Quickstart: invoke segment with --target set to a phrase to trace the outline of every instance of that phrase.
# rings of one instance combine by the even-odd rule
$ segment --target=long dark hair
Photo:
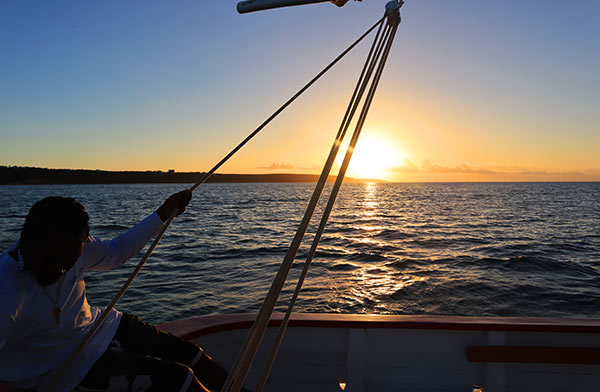
[[[57,196],[51,196],[43,199],[35,203],[30,210],[25,220],[22,230],[19,245],[22,250],[31,244],[47,239],[50,232],[58,232],[63,234],[76,236],[84,232],[89,233],[89,217],[84,207],[74,199]]]

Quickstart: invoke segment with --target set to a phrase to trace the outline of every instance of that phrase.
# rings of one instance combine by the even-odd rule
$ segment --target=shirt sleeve
[[[0,286],[0,351],[6,343],[16,321],[19,305],[19,300],[17,290],[13,284],[8,284],[4,280]]]
[[[163,225],[163,223],[158,214],[153,213],[128,231],[109,241],[97,239],[91,236],[88,239],[83,249],[82,259],[84,270],[105,271],[115,268],[123,264],[129,259],[138,253],[144,247],[147,242],[159,232]]]

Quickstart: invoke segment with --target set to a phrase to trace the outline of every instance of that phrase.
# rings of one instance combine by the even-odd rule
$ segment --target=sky
[[[349,1],[343,8],[327,3],[239,15],[234,1],[43,1],[0,1],[0,165],[82,169],[207,171],[337,55],[382,16],[386,0]],[[401,10],[402,20],[384,74],[360,138],[348,176],[399,181],[600,181],[600,0],[513,0],[407,0]],[[371,38],[365,41],[220,169],[221,173],[320,173],[368,50]]]

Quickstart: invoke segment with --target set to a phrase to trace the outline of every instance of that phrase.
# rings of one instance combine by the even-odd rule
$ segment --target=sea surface
[[[600,317],[600,183],[387,183],[379,184],[344,184],[295,310],[303,312],[507,316]],[[137,314],[151,323],[209,314],[257,311],[277,271],[310,198],[314,184],[304,183],[206,184],[199,187],[187,211],[176,220],[117,308]],[[186,187],[180,184],[143,185],[92,185],[0,186],[0,248],[2,252],[17,241],[27,211],[35,201],[50,195],[71,196],[82,202],[90,215],[91,235],[110,240],[154,211],[168,195]],[[89,303],[100,307],[108,304],[140,259],[142,253],[121,268],[103,273],[90,272],[86,278]],[[290,276],[298,277],[324,203],[320,204]],[[296,283],[293,278],[285,288],[276,310],[283,311]]]

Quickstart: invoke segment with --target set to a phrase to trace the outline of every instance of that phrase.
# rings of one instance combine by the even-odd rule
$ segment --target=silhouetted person
[[[84,272],[88,270],[103,271],[118,267],[140,251],[147,242],[161,230],[164,221],[176,212],[183,213],[191,198],[191,192],[186,190],[170,196],[156,211],[132,228],[110,241],[99,240],[89,234],[88,215],[83,206],[71,198],[49,197],[37,202],[28,214],[18,243],[0,256],[0,380],[16,387],[55,391],[95,391],[100,390],[151,391],[206,391],[204,387],[220,389],[226,377],[227,373],[196,345],[159,330],[135,316],[111,310],[105,321],[59,381],[48,390],[48,384],[100,316],[103,310],[88,306],[85,291]]]

